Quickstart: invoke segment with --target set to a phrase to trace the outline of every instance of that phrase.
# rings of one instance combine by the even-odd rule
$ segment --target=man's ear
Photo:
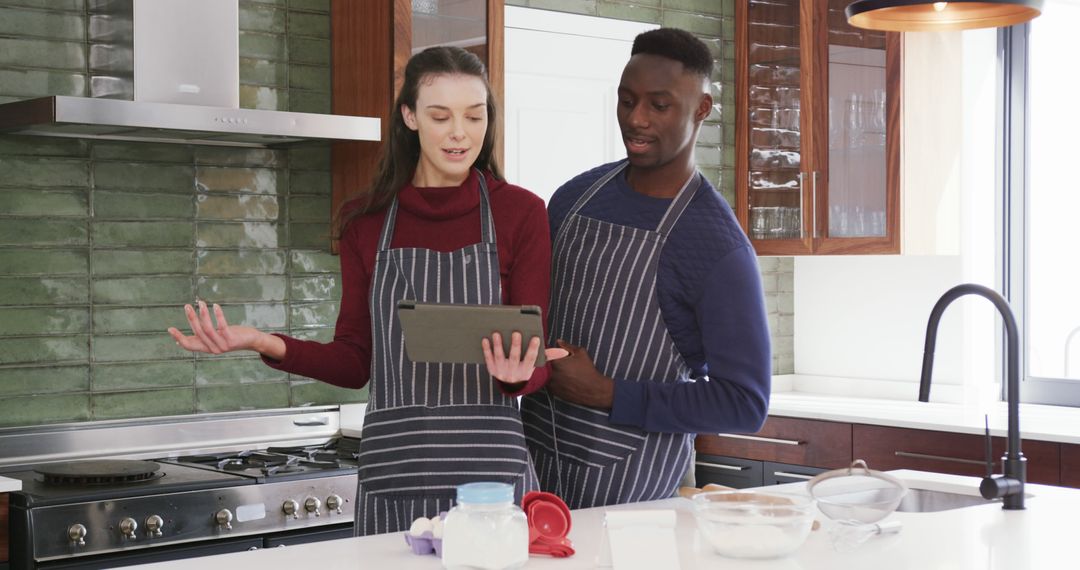
[[[418,126],[415,113],[407,105],[403,104],[401,107],[401,111],[404,123],[411,130],[416,131],[418,130]]]
[[[695,121],[700,122],[706,119],[712,111],[713,101],[711,94],[707,93],[703,93],[701,96],[698,107],[695,113]]]

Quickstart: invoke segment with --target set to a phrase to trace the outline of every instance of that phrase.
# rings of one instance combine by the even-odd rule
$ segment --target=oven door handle
[[[323,417],[299,420],[293,420],[293,424],[296,426],[325,426],[329,424],[329,418],[324,415]]]

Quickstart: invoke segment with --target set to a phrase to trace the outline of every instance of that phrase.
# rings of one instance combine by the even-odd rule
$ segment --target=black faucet
[[[934,351],[938,326],[943,312],[950,303],[960,297],[971,294],[982,296],[992,302],[1002,316],[1006,330],[1007,342],[1007,396],[1008,418],[1007,451],[1004,460],[1003,477],[985,476],[980,485],[980,492],[985,499],[1003,498],[1003,508],[1009,510],[1024,510],[1024,487],[1026,479],[1026,459],[1020,451],[1019,408],[1019,335],[1014,315],[1005,299],[992,289],[977,284],[961,284],[947,291],[936,303],[931,313],[927,327],[920,385],[919,401],[927,402],[929,398]]]

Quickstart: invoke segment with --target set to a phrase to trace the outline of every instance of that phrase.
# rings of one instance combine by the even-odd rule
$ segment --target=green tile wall
[[[177,348],[164,329],[187,326],[180,306],[197,298],[223,303],[229,320],[322,341],[331,339],[340,291],[339,261],[328,252],[330,204],[329,147],[317,144],[280,149],[252,149],[65,139],[0,135],[0,427],[360,401],[366,395],[275,371],[249,355],[194,356]],[[241,107],[328,113],[330,84],[329,0],[240,0]],[[82,0],[0,0],[0,101],[59,94],[87,95],[86,3]]]
[[[506,4],[533,8],[643,22],[685,29],[692,32],[708,44],[715,58],[713,82],[714,111],[701,128],[695,153],[699,168],[721,192],[731,205],[735,204],[735,3],[743,0],[506,0]],[[761,272],[773,345],[773,374],[789,374],[794,372],[793,345],[793,262],[791,258],[761,258]]]

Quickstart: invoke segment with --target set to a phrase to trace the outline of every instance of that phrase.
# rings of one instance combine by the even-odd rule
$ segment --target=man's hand
[[[614,393],[614,380],[603,375],[596,368],[588,353],[584,348],[572,345],[561,340],[556,340],[557,346],[568,351],[568,356],[552,362],[552,372],[546,388],[554,395],[569,402],[599,408],[608,409],[612,408]]]

